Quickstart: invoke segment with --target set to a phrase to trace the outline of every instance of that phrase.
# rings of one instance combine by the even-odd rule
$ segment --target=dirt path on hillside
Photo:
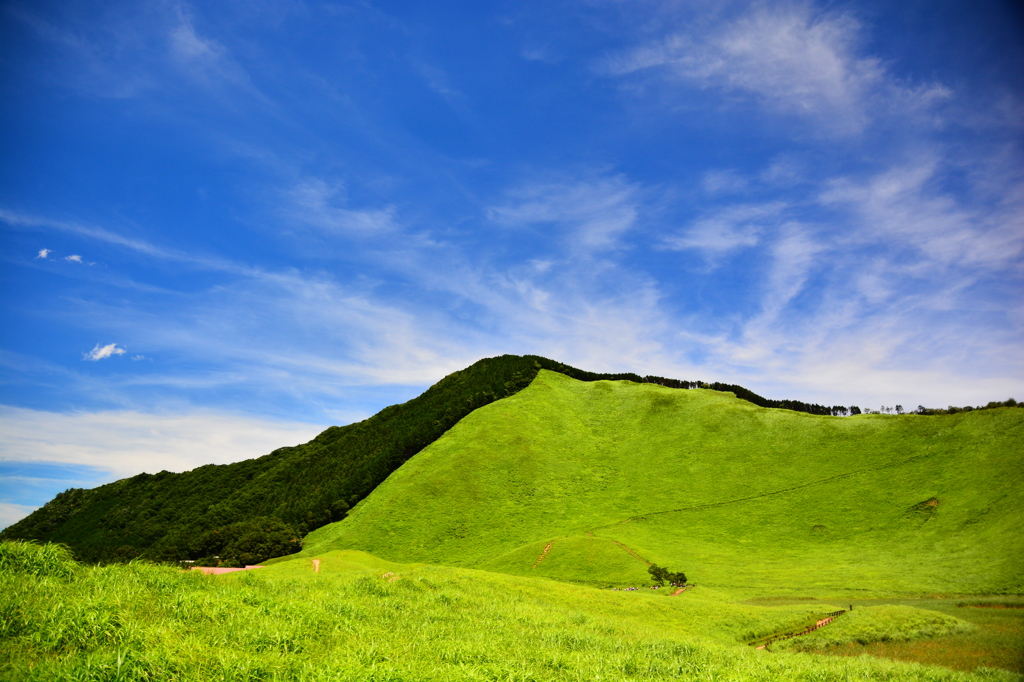
[[[829,624],[847,611],[845,609],[830,613],[824,618],[820,619],[813,625],[801,631],[793,633],[785,633],[771,636],[760,645],[755,648],[759,650],[765,650],[772,651],[766,647],[776,642],[809,634]]]
[[[547,543],[542,552],[536,561],[531,568],[536,568],[546,557],[550,551],[553,545],[553,541]]]
[[[610,540],[631,556],[649,566],[654,565],[634,550],[621,542],[614,540]],[[552,541],[547,543],[543,550],[531,568],[535,568],[547,557],[553,546],[554,542]],[[597,537],[591,532],[587,530],[587,534],[592,537]]]
[[[631,548],[624,544],[615,540],[611,540],[613,542],[633,557],[643,562],[648,566],[654,565],[650,561],[645,558]]]
[[[681,587],[674,592],[670,595],[668,596],[676,596],[683,593],[691,587],[693,587],[688,585],[688,586]]]

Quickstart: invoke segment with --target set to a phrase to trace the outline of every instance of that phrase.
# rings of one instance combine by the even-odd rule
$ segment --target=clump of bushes
[[[659,585],[664,585],[667,581],[670,585],[677,586],[684,586],[688,580],[684,572],[672,572],[665,568],[652,564],[648,569],[649,574],[651,575],[652,581]]]

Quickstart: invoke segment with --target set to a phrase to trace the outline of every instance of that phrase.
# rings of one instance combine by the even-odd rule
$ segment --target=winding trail
[[[765,650],[772,651],[766,647],[776,642],[809,634],[832,622],[837,618],[847,612],[844,608],[838,611],[827,614],[825,618],[820,619],[812,626],[798,632],[785,633],[770,636],[760,645],[755,648],[758,650]]]
[[[626,545],[620,542],[613,539],[612,542],[613,542],[633,557],[643,562],[648,566],[654,565],[651,562],[642,556],[634,550]]]
[[[531,568],[536,568],[545,558],[547,556],[553,545],[553,541],[547,543],[542,552],[536,561]]]

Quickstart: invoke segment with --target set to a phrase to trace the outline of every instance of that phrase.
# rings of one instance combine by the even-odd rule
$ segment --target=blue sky
[[[0,7],[0,279],[0,526],[11,523],[68,486],[91,486],[128,475],[254,457],[410,398],[441,377],[488,355],[536,353],[594,371],[624,371],[739,383],[766,396],[862,407],[971,404],[1024,396],[1024,163],[1024,20],[1010,2],[557,2],[317,2],[261,0],[216,3],[12,0]]]

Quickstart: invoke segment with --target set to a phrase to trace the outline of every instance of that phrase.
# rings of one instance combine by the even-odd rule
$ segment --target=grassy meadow
[[[1024,543],[1019,542],[1024,513],[1024,410],[1005,408],[943,416],[875,415],[828,417],[758,407],[726,393],[614,381],[582,382],[543,369],[528,388],[473,412],[394,473],[343,520],[307,535],[305,556],[333,549],[358,549],[393,560],[425,562],[576,581],[594,585],[630,585],[645,581],[648,561],[684,572],[698,585],[763,594],[832,594],[843,597],[936,593],[975,594],[1024,592]]]
[[[213,577],[138,562],[98,567],[77,565],[55,547],[0,543],[0,678],[7,680],[301,680],[305,681],[492,680],[772,680],[1007,681],[1024,679],[1008,671],[982,668],[971,673],[870,657],[849,658],[802,653],[757,651],[744,642],[765,634],[798,626],[836,606],[825,602],[761,605],[738,604],[728,595],[707,587],[673,597],[666,591],[621,592],[547,580],[435,565],[395,564],[355,551],[332,551],[321,556],[321,572],[315,575],[307,558],[281,562],[267,568]],[[861,623],[876,628],[869,608]],[[960,629],[972,627],[954,619],[946,624]]]
[[[34,680],[559,681],[700,680],[913,681],[1024,680],[1024,626],[1021,528],[1024,523],[1024,410],[1003,408],[949,415],[827,417],[758,407],[725,393],[616,381],[583,382],[542,370],[524,391],[471,412],[439,439],[415,455],[340,521],[309,533],[301,553],[272,560],[262,569],[210,577],[143,562],[103,566],[78,565],[61,546],[0,542],[0,680]],[[695,586],[676,596],[671,589],[624,591],[625,586],[650,586],[650,563],[686,573]],[[811,634],[754,648],[771,636],[800,631],[852,603],[856,608]]]

